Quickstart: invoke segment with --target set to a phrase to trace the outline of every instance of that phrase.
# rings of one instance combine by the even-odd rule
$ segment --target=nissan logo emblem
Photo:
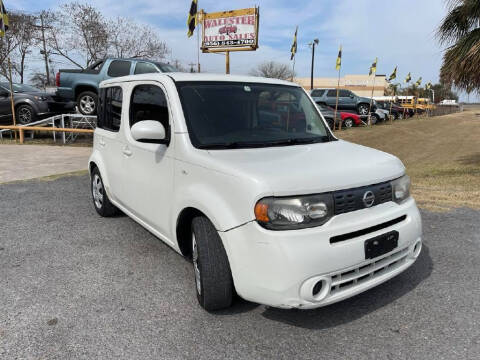
[[[363,199],[362,199],[365,206],[366,207],[368,208],[372,206],[373,205],[375,200],[375,196],[373,192],[371,191],[366,191],[363,196]]]

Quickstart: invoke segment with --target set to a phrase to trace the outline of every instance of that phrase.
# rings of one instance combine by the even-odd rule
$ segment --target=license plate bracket
[[[386,233],[367,240],[366,240],[364,244],[365,254],[365,259],[372,259],[385,254],[395,249],[398,245],[399,234],[398,231],[392,231],[387,233]]]

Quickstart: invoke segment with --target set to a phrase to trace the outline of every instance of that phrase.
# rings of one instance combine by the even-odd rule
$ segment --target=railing
[[[10,137],[12,137],[12,131],[21,131],[21,136],[23,133],[23,144],[25,131],[31,131],[31,135],[33,139],[34,131],[43,131],[52,132],[54,142],[56,142],[56,133],[60,131],[63,144],[74,141],[80,133],[92,133],[96,126],[97,116],[89,116],[78,114],[60,114],[24,125],[12,126],[0,126],[0,139],[3,139],[3,134],[10,131]],[[72,131],[74,130],[90,130],[88,131]],[[40,125],[46,125],[44,126],[38,126]]]

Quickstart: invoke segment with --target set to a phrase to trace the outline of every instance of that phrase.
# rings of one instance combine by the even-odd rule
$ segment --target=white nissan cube
[[[230,306],[235,293],[247,300],[275,307],[311,309],[331,304],[358,294],[382,283],[402,272],[414,263],[422,248],[422,229],[421,218],[414,199],[410,195],[410,180],[401,161],[392,155],[337,139],[332,133],[309,95],[298,85],[290,82],[253,77],[204,74],[171,73],[167,74],[147,74],[111,79],[100,83],[98,125],[94,135],[94,145],[89,164],[94,207],[101,216],[113,216],[119,209],[182,255],[192,260],[192,280],[200,305],[208,311]]]

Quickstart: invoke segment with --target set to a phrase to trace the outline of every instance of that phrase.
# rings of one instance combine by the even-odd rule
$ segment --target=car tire
[[[17,122],[20,124],[24,125],[28,124],[32,122],[36,119],[36,114],[32,106],[31,106],[27,104],[23,104],[19,106],[18,106],[15,113]]]
[[[372,114],[371,117],[371,125],[375,125],[376,124],[380,121],[380,117],[376,114]]]
[[[103,217],[109,217],[113,216],[117,214],[118,210],[115,205],[111,203],[106,192],[102,177],[101,176],[99,170],[95,167],[92,172],[91,177],[91,191],[93,203],[96,210],[99,215]]]
[[[198,301],[203,308],[208,311],[213,311],[222,309],[231,306],[233,298],[234,288],[229,262],[224,248],[221,239],[212,223],[205,216],[199,216],[192,219],[192,258],[195,281],[195,287]]]
[[[354,125],[354,120],[351,118],[346,118],[343,122],[343,126],[346,128],[352,128]]]
[[[83,91],[77,98],[77,106],[80,113],[84,115],[96,115],[97,111],[98,103],[98,97],[96,93],[91,91]]]
[[[398,112],[397,115],[396,120],[403,120],[403,114],[402,112]]]
[[[359,104],[357,108],[357,110],[358,114],[363,115],[368,115],[369,110],[370,106],[367,104]]]

